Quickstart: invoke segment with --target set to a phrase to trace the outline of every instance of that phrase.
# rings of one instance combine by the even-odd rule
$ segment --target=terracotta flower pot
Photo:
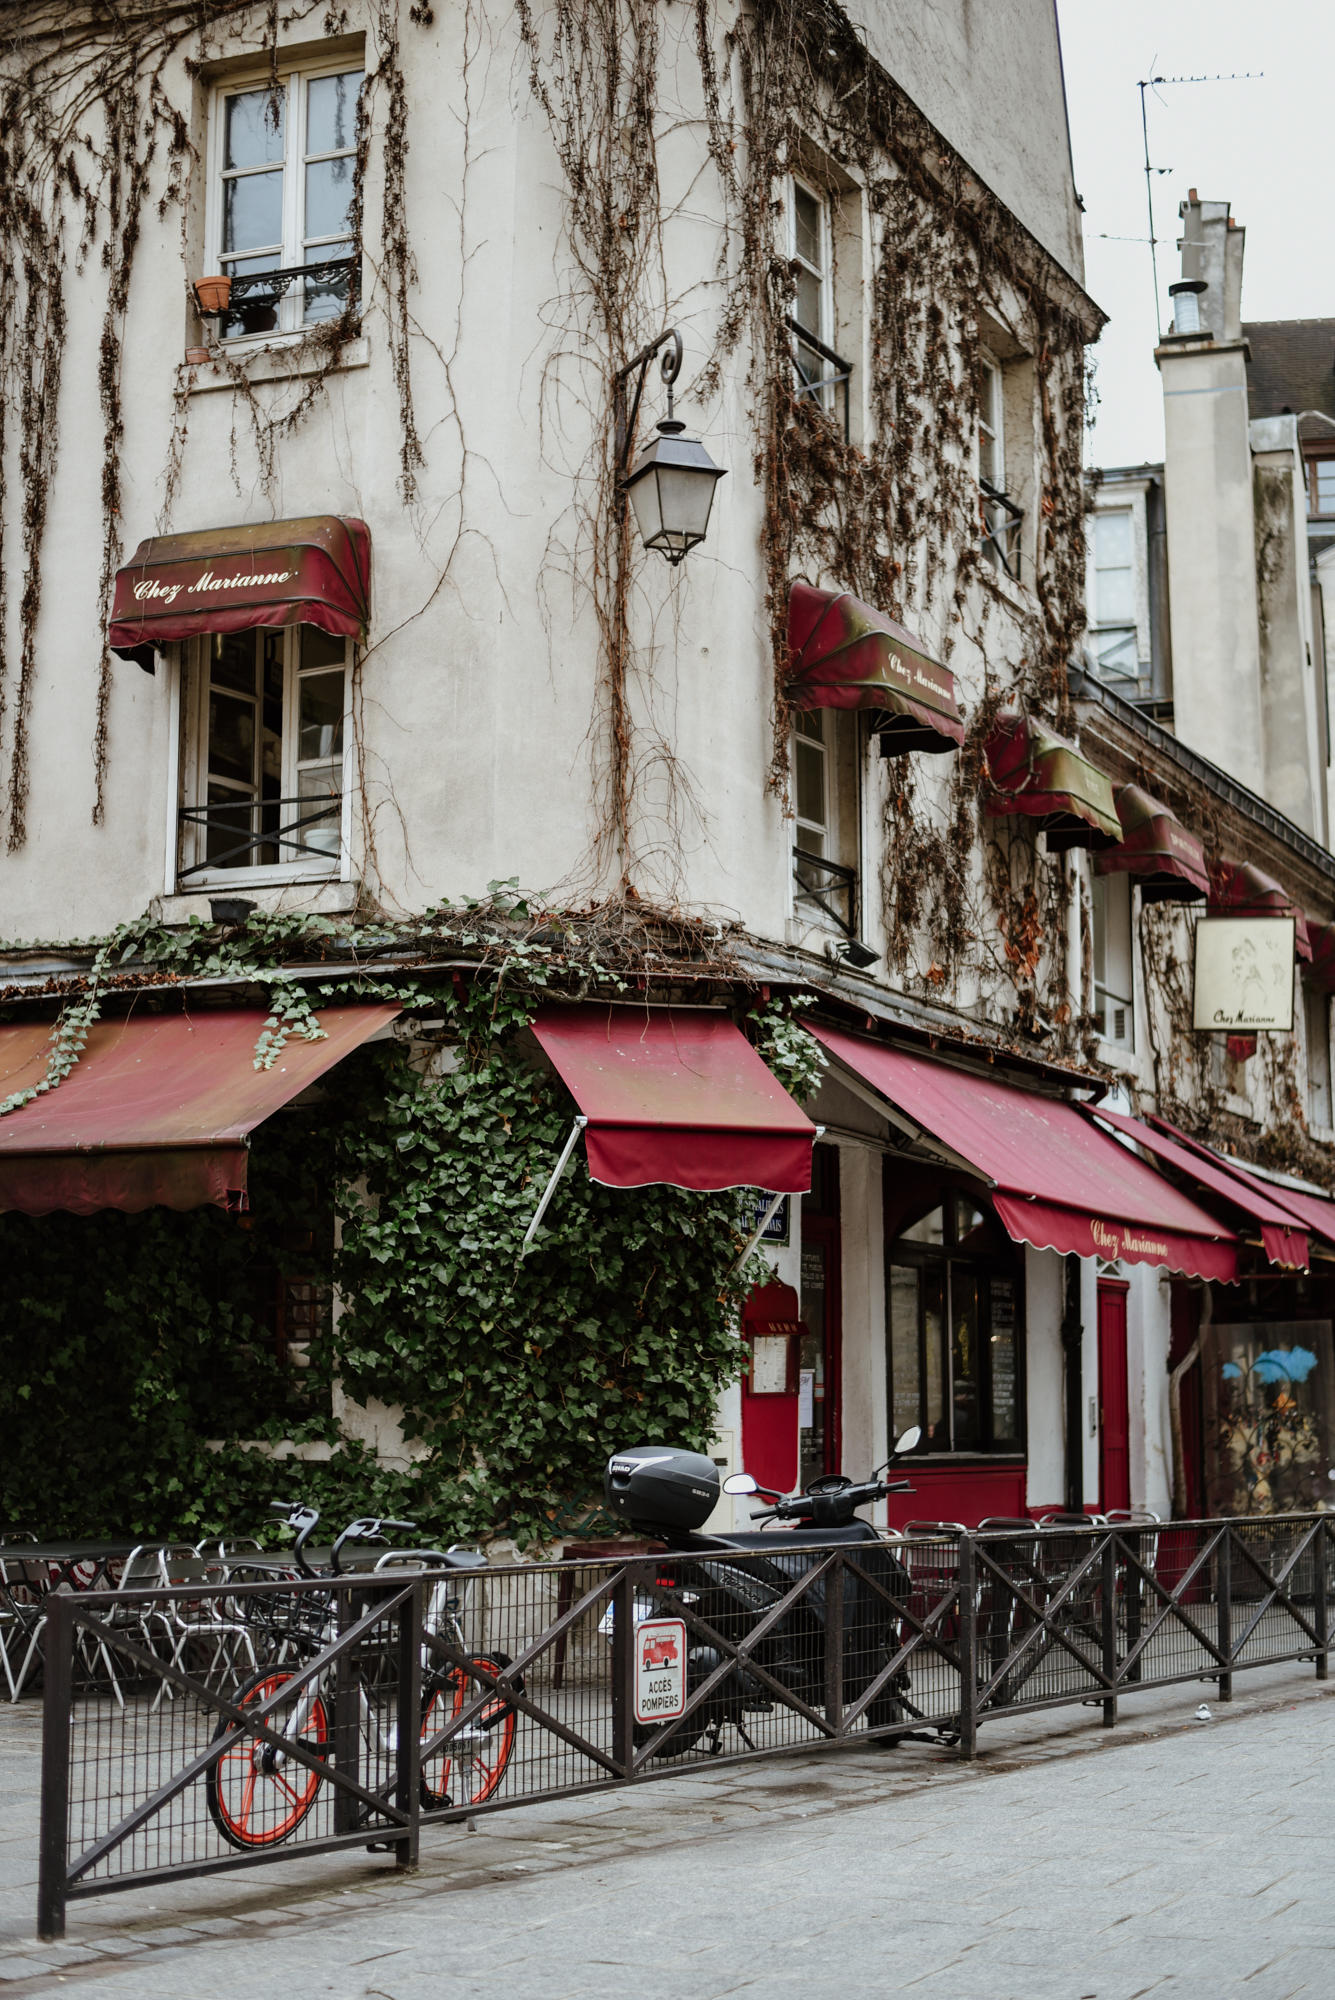
[[[210,358],[208,349],[201,347],[188,347],[185,351],[185,363],[193,367],[206,364]]]
[[[232,279],[225,275],[213,275],[199,278],[194,285],[195,296],[201,312],[210,315],[224,311],[229,303]]]

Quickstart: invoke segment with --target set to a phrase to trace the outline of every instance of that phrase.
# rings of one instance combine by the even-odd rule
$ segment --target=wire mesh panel
[[[825,1544],[778,1530],[759,1548],[715,1548],[507,1567],[467,1566],[459,1556],[386,1556],[376,1571],[277,1581],[266,1564],[162,1562],[171,1586],[50,1595],[43,1616],[44,1720],[40,1934],[60,1935],[66,1897],[358,1843],[392,1849],[401,1864],[414,1858],[419,1825],[729,1761],[875,1736],[921,1735],[973,1755],[978,1723],[1011,1712],[1092,1700],[1111,1723],[1119,1696],[1184,1679],[1214,1679],[1225,1697],[1236,1669],[1301,1658],[1327,1673],[1332,1516],[1164,1524],[1028,1523]]]

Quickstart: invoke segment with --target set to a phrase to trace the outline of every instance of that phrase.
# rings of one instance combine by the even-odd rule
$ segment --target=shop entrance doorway
[[[1127,1283],[1101,1278],[1098,1284],[1098,1319],[1100,1434],[1100,1511],[1130,1508],[1130,1422],[1127,1344]]]
[[[834,1146],[818,1145],[814,1148],[812,1190],[802,1198],[801,1229],[801,1316],[804,1330],[801,1345],[799,1383],[799,1482],[803,1487],[811,1478],[842,1470],[839,1398],[841,1325],[840,1244],[838,1151]]]

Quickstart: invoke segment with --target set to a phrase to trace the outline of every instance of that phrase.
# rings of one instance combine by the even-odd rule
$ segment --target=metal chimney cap
[[[1207,281],[1199,279],[1189,279],[1176,282],[1168,286],[1169,296],[1175,296],[1186,293],[1202,294],[1208,287]]]

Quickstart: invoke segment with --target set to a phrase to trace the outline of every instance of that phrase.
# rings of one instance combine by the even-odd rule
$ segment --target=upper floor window
[[[1306,463],[1309,482],[1308,508],[1310,514],[1323,517],[1335,517],[1335,456],[1310,458]]]
[[[1328,1129],[1333,1123],[1330,1035],[1330,1001],[1326,993],[1313,984],[1303,982],[1307,1070],[1307,1105],[1309,1123]]]
[[[219,323],[222,337],[296,331],[340,314],[356,294],[358,245],[354,240],[358,101],[364,77],[361,67],[295,67],[278,78],[220,87],[213,104],[207,268],[232,279],[231,313]]]
[[[982,529],[982,547],[985,560],[1013,577],[1019,577],[1019,531],[1024,512],[1007,494],[1004,381],[1002,366],[985,350],[980,353],[978,376],[978,426],[976,447]]]
[[[990,1210],[971,1197],[955,1194],[891,1240],[887,1252],[889,1435],[897,1436],[916,1423],[922,1427],[924,1452],[1015,1452],[1023,1449],[1024,1427],[1021,1370],[1021,1258]]]
[[[198,642],[196,669],[190,685],[179,881],[201,887],[227,880],[240,870],[283,878],[337,873],[344,853],[344,751],[351,643],[308,625],[212,635]]]
[[[1094,876],[1092,887],[1092,947],[1094,983],[1094,1014],[1097,1033],[1104,1042],[1128,1051],[1134,1050],[1134,988],[1131,878],[1123,873]]]
[[[1094,512],[1090,520],[1092,543],[1090,623],[1090,646],[1100,674],[1111,679],[1137,679],[1139,674],[1134,563],[1134,524],[1130,508]]]
[[[855,937],[858,928],[859,786],[860,740],[857,714],[848,711],[814,710],[796,714],[793,739],[794,867],[795,903],[798,916]]]
[[[848,429],[848,384],[852,368],[835,353],[834,266],[831,202],[802,180],[792,176],[789,181],[789,251],[795,284],[790,323],[796,394],[815,402]]]

